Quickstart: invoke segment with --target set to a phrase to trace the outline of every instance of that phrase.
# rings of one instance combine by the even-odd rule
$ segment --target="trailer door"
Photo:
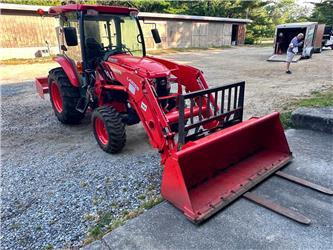
[[[325,28],[325,24],[318,24],[316,30],[315,34],[314,47],[314,52],[319,52],[320,54],[322,47],[322,42]]]
[[[305,34],[304,43],[304,49],[308,47],[313,47],[314,37],[315,29],[316,25],[314,24],[315,25],[311,25],[307,27],[307,30]]]

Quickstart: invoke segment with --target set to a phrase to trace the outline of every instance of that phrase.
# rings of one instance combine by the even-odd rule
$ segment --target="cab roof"
[[[68,4],[70,5],[66,5],[51,7],[49,10],[49,14],[52,15],[57,15],[68,12],[77,11],[82,11],[86,10],[91,9],[95,10],[101,13],[122,14],[128,14],[133,11],[134,12],[138,12],[138,9],[129,7],[110,6],[98,5],[93,5],[73,4]]]

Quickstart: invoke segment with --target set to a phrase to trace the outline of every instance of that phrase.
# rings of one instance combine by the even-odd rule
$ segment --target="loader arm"
[[[130,104],[136,111],[149,137],[151,145],[160,151],[163,164],[172,153],[177,151],[177,143],[174,138],[175,133],[170,130],[170,123],[179,123],[180,114],[178,106],[174,111],[166,112],[161,107],[159,103],[160,99],[156,94],[154,88],[149,80],[143,76],[137,71],[109,61],[105,63],[116,79],[119,82],[124,86],[129,96],[128,100]],[[177,80],[179,92],[175,97],[178,103],[182,94],[182,86],[185,87],[185,91],[189,93],[200,90],[208,89],[208,86],[202,74],[199,70],[192,67],[179,65],[166,61],[160,60],[166,64]],[[187,110],[183,118],[193,116],[193,109],[195,114],[206,118],[209,113],[206,111],[209,103],[215,103],[214,96],[210,95],[206,98],[196,99],[195,101],[198,105],[191,110]],[[218,121],[210,121],[202,125],[206,128],[213,128],[218,125]],[[164,98],[174,97],[170,95]]]
[[[159,105],[153,89],[148,80],[140,76],[134,72],[116,64],[113,64],[108,62],[106,63],[117,81],[121,83],[125,88],[128,95],[128,100],[132,108],[134,108],[140,119],[148,135],[152,147],[157,148],[162,155],[162,162],[164,162],[166,158],[175,147],[173,137],[164,113]]]
[[[178,81],[178,83],[186,87],[187,91],[191,92],[203,89],[208,89],[209,87],[203,76],[202,72],[200,70],[188,65],[182,65],[166,60],[159,58],[146,56],[149,58],[162,64],[168,68],[169,68],[173,75],[177,77]]]

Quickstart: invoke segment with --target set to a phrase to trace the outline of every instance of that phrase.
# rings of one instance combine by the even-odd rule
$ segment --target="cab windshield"
[[[111,55],[123,53],[128,53],[137,56],[143,56],[143,45],[141,41],[141,35],[137,20],[135,17],[129,16],[105,14],[99,14],[97,15],[85,15],[84,20],[84,32],[86,52],[88,60],[93,60],[97,58],[105,58]]]

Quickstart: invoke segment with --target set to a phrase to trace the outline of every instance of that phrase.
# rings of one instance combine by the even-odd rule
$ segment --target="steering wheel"
[[[116,50],[117,48],[117,46],[113,45],[109,45],[107,46],[103,46],[103,49],[107,51],[110,50]]]
[[[103,48],[107,50],[105,54],[104,55],[103,60],[105,61],[107,60],[109,56],[117,54],[129,53],[129,54],[133,55],[131,51],[123,44],[121,46],[121,51],[119,51],[119,47],[114,45],[110,45]]]
[[[122,49],[124,49],[124,51],[129,53],[129,54],[133,56],[133,55],[129,48],[127,48],[125,44],[122,44]]]

